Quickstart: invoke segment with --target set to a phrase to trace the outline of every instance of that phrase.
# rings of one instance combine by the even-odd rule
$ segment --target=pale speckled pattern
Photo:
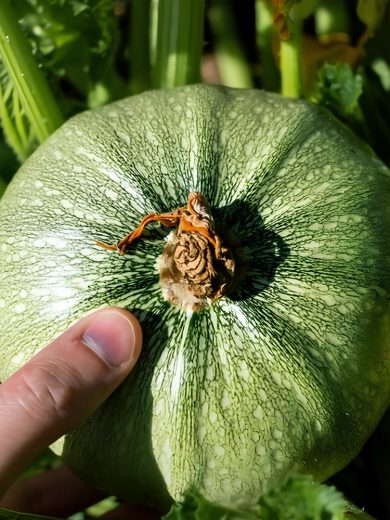
[[[305,471],[322,479],[343,466],[356,453],[380,417],[390,397],[388,292],[390,283],[390,173],[364,145],[317,107],[257,91],[239,91],[198,85],[174,91],[147,93],[74,118],[53,135],[23,166],[0,204],[0,323],[3,379],[83,313],[104,305],[120,305],[134,311],[143,324],[146,339],[140,364],[124,385],[80,429],[68,435],[64,453],[69,462],[82,475],[108,491],[130,499],[165,502],[164,478],[174,498],[192,483],[200,487],[211,499],[233,503],[258,496],[265,487],[291,469]],[[232,298],[224,298],[207,311],[192,316],[171,307],[162,299],[156,267],[167,234],[157,228],[123,257],[95,246],[94,240],[114,242],[133,229],[146,213],[170,211],[184,204],[190,191],[202,191],[215,209],[215,218],[239,235],[252,267]]]

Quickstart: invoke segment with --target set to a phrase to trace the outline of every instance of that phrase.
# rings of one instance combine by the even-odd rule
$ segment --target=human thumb
[[[0,465],[0,494],[38,454],[60,436],[79,425],[97,408],[124,379],[134,367],[141,350],[142,336],[140,325],[134,316],[120,308],[108,308],[88,315],[69,328],[3,383],[0,387],[0,450],[2,454]]]

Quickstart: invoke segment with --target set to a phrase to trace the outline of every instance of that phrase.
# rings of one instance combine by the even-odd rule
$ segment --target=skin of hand
[[[91,488],[64,466],[28,479],[16,481],[21,472],[48,446],[59,437],[81,424],[115,389],[133,369],[141,352],[142,336],[141,328],[135,317],[123,309],[113,307],[100,310],[90,314],[74,324],[5,381],[0,386],[0,507],[38,514],[66,516],[104,498],[104,494]],[[153,518],[147,514],[139,511],[139,518]],[[126,518],[137,518],[128,512]]]

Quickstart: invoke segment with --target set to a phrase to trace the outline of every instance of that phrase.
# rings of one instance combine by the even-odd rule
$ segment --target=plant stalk
[[[150,1],[142,0],[132,0],[131,5],[130,36],[131,64],[131,91],[134,95],[150,88],[150,58],[149,53],[150,5]]]
[[[302,25],[302,21],[300,20],[289,19],[287,22],[288,26],[288,30],[290,37],[288,40],[281,40],[280,45],[280,58],[281,80],[281,92],[283,96],[290,97],[302,97],[302,82],[301,59]]]
[[[29,145],[28,138],[25,131],[23,118],[19,116],[20,103],[18,97],[13,95],[13,90],[12,86],[9,82],[4,90],[0,81],[0,120],[2,125],[3,133],[9,146],[11,147],[18,159],[22,162],[29,156]],[[12,106],[14,117],[10,114],[11,97],[13,101]]]
[[[155,88],[169,88],[198,82],[200,78],[200,65],[203,42],[204,22],[204,0],[153,0],[152,5],[153,12],[151,16],[152,24],[151,45],[152,67],[152,83]]]
[[[63,117],[48,84],[33,55],[30,47],[18,23],[16,14],[8,0],[0,0],[0,56],[19,99],[25,115],[28,120],[37,139],[41,144],[63,121]]]

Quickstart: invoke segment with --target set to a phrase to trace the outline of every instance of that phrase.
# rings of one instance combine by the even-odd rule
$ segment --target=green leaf
[[[294,476],[281,485],[274,488],[260,499],[261,512],[260,519],[265,520],[321,520],[325,518],[329,520],[342,520],[348,505],[342,494],[333,487],[321,484],[314,483],[309,476]]]
[[[228,509],[221,505],[210,502],[203,497],[195,490],[191,490],[186,493],[183,502],[178,503],[173,506],[168,514],[164,516],[162,520],[250,520],[254,520],[258,517],[250,512]]]
[[[8,73],[5,69],[3,64],[0,60],[0,119],[2,128],[2,132],[10,149],[12,149],[19,163],[24,161],[39,144],[37,137],[34,133],[23,108],[21,100]]]
[[[11,6],[8,0],[0,3],[0,53],[4,61],[0,61],[0,117],[7,142],[21,161],[25,160],[37,146],[62,123],[61,111],[66,118],[82,110],[95,107],[128,94],[127,86],[116,65],[120,37],[119,20],[112,0],[20,0]]]
[[[273,488],[259,499],[258,503],[240,507],[236,509],[227,508],[219,504],[211,503],[194,490],[191,490],[185,494],[183,501],[174,505],[169,513],[162,520],[324,520],[341,520],[346,519],[348,515],[361,514],[357,509],[352,510],[343,495],[333,487],[313,482],[310,476],[297,475],[291,477],[280,485]]]
[[[45,77],[41,70],[21,29],[16,12],[8,0],[1,0],[0,5],[0,80],[1,84],[0,93],[1,102],[0,113],[4,132],[8,142],[14,149],[16,154],[23,160],[30,152],[31,133],[40,144],[62,123],[62,115]]]
[[[110,0],[19,0],[15,5],[22,28],[29,41],[40,67],[44,70],[52,88],[56,94],[66,117],[89,107],[88,102],[92,97],[95,107],[97,98],[94,92],[97,84],[103,85],[108,93],[108,101],[127,94],[124,82],[120,82],[116,63],[117,53],[120,41],[120,17],[116,15],[114,3]],[[105,96],[101,102],[107,101]]]
[[[326,520],[347,520],[347,518],[355,518],[359,520],[373,520],[371,516],[348,504],[344,497],[333,487],[313,482],[309,476],[295,476],[290,478],[284,483],[274,488],[260,499],[258,504],[236,509],[227,508],[221,505],[209,502],[195,490],[188,491],[185,495],[182,502],[175,504],[161,520]],[[51,517],[23,514],[10,511],[0,508],[0,520],[30,520],[34,518],[44,520],[53,520]],[[87,511],[94,516],[96,512],[100,514],[112,509],[116,502],[112,497],[100,503],[100,509],[91,508]]]
[[[335,113],[340,117],[345,118],[349,116],[353,116],[357,119],[361,118],[359,103],[359,99],[363,90],[363,76],[358,72],[354,73],[350,65],[345,63],[338,63],[334,65],[325,63],[319,72],[318,90],[319,94],[319,102]]]

